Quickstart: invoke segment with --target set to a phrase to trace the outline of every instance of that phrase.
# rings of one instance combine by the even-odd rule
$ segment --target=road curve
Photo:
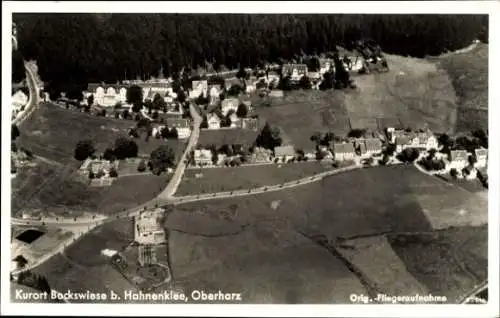
[[[33,70],[31,69],[28,62],[24,62],[24,66],[26,71],[26,75],[27,83],[29,91],[29,99],[27,104],[23,112],[17,117],[12,121],[13,124],[20,125],[25,119],[29,117],[39,104],[40,100],[39,94],[40,88],[38,85],[36,77]]]

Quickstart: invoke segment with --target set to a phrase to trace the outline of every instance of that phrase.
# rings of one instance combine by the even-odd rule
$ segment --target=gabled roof
[[[212,153],[211,150],[207,149],[196,149],[195,148],[194,153],[195,158],[207,158],[207,159],[212,157]]]
[[[207,80],[200,80],[198,81],[192,81],[192,89],[195,90],[201,87],[202,88],[208,88],[208,84]]]
[[[282,156],[291,156],[295,155],[295,151],[294,147],[290,145],[285,145],[287,146],[281,146],[274,148],[275,156],[279,157]]]
[[[166,120],[166,124],[168,127],[185,128],[189,128],[189,121],[188,119],[180,118],[167,118]]]
[[[488,153],[488,150],[484,148],[477,148],[479,149],[475,149],[475,154],[477,158],[482,157],[487,157]]]
[[[285,73],[290,72],[290,73],[294,71],[292,70],[296,70],[299,72],[307,72],[307,65],[305,64],[284,64],[283,67],[283,72]]]
[[[374,138],[370,138],[366,139],[364,143],[365,143],[367,151],[380,151],[382,147],[382,143],[380,139]]]
[[[215,113],[210,113],[208,114],[207,115],[207,121],[209,121],[213,120],[220,121],[220,120],[219,116]]]
[[[401,136],[397,136],[395,139],[395,144],[398,145],[406,145],[411,144],[411,140],[408,136],[404,136],[405,135]]]
[[[468,159],[468,155],[467,151],[463,150],[453,150],[450,152],[451,160],[451,161],[455,161],[462,160],[466,161]]]
[[[352,143],[335,143],[334,146],[334,153],[354,153],[355,151],[354,147]]]
[[[237,98],[225,98],[221,103],[221,107],[223,108],[227,107],[234,106],[235,103],[237,107],[239,104],[239,99]]]

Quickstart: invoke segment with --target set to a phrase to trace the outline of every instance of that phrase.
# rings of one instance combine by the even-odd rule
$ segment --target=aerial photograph
[[[12,13],[12,50],[12,61],[10,181],[10,299],[11,303],[98,304],[488,304],[488,90],[489,14],[399,14],[59,13]]]

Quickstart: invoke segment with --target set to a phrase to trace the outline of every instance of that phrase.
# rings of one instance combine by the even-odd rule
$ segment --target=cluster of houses
[[[107,160],[87,158],[82,164],[78,170],[83,179],[90,180],[90,186],[97,187],[110,186],[116,177],[113,173],[117,171],[119,164],[118,160],[112,162]]]
[[[439,174],[450,173],[455,174],[459,178],[463,177],[467,179],[475,179],[477,174],[477,169],[485,168],[487,165],[488,150],[484,148],[475,148],[474,153],[470,153],[465,150],[450,150],[449,154],[437,152],[435,155],[437,160],[442,160],[444,164],[444,169],[433,172]],[[433,149],[439,151],[439,144],[435,135],[431,131],[419,132],[415,132],[403,130],[397,130],[393,128],[388,128],[387,131],[389,142],[396,145],[396,152],[400,152],[408,148],[414,148],[426,151]],[[471,157],[475,158],[471,161]],[[425,157],[425,154],[420,155]]]
[[[155,124],[152,129],[152,136],[156,137],[159,134],[161,134],[162,130],[166,128],[171,129],[175,128],[177,132],[177,138],[183,140],[188,139],[192,131],[191,124],[190,120],[183,118],[166,118],[165,123],[163,124]]]
[[[12,106],[12,120],[14,120],[19,114],[23,112],[28,102],[28,96],[21,90],[17,90],[13,95],[11,100]]]

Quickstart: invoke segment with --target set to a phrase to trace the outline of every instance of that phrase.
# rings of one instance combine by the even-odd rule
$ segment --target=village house
[[[244,118],[240,120],[241,125],[240,126],[241,128],[246,129],[257,131],[259,128],[259,122],[257,118]]]
[[[438,143],[437,139],[432,132],[428,131],[427,132],[423,132],[417,133],[415,138],[416,140],[417,146],[415,147],[428,150],[433,149],[437,149],[438,147]]]
[[[352,143],[335,143],[334,146],[334,154],[335,160],[342,161],[349,160],[353,160],[355,156],[355,151],[354,147]]]
[[[221,109],[223,116],[226,116],[229,111],[232,110],[235,112],[236,112],[239,105],[239,99],[237,98],[225,98],[221,103]]]
[[[355,149],[359,149],[361,157],[370,157],[377,153],[380,153],[382,150],[382,142],[380,139],[376,138],[360,138],[355,141],[354,144]]]
[[[284,64],[282,68],[282,72],[283,76],[290,76],[291,81],[299,81],[303,76],[307,76],[308,72],[307,65],[303,64]]]
[[[332,70],[334,65],[332,60],[331,59],[321,58],[319,60],[320,69],[319,70],[319,74],[322,75],[331,70]]]
[[[291,159],[295,157],[295,152],[296,154],[294,147],[290,145],[286,145],[284,146],[280,146],[275,148],[274,151],[275,157],[280,159],[282,162],[286,162]]]
[[[207,80],[202,80],[198,81],[193,81],[192,84],[192,89],[189,93],[189,97],[193,99],[198,98],[201,94],[203,97],[207,97],[208,93],[208,84]]]
[[[241,127],[241,121],[238,117],[234,111],[229,117],[229,119],[231,123],[230,127],[233,128]]]
[[[28,96],[25,94],[20,90],[19,90],[15,92],[15,93],[12,97],[12,106],[14,110],[19,110],[28,103]]]
[[[465,179],[470,180],[476,179],[477,177],[477,170],[474,166],[468,165],[462,169],[462,175]]]
[[[487,164],[488,150],[484,148],[477,148],[479,149],[475,149],[475,155],[476,161],[475,166],[481,168],[481,167],[485,167]]]
[[[311,80],[317,80],[321,79],[322,75],[318,72],[310,72],[309,71],[308,76]]]
[[[283,98],[284,96],[284,92],[281,90],[272,90],[269,92],[269,96],[275,98]]]
[[[191,129],[190,124],[188,119],[182,118],[167,118],[166,120],[166,124],[169,129],[171,129],[175,127],[178,133],[178,138],[181,139],[188,139],[191,133]]]
[[[87,177],[89,172],[91,172],[94,174],[102,173],[104,177],[107,177],[112,169],[117,169],[120,162],[116,161],[112,162],[105,160],[103,160],[87,158],[80,167],[79,169],[80,173]]]
[[[404,149],[408,147],[411,147],[413,139],[410,136],[406,135],[402,135],[394,138],[394,142],[393,142],[396,146],[396,152],[400,152]]]
[[[255,147],[249,159],[250,163],[266,163],[271,161],[272,159],[272,152],[271,150],[260,147]]]
[[[220,85],[210,85],[209,88],[209,104],[212,105],[216,105],[220,100],[220,95],[222,91]]]
[[[459,171],[465,167],[469,164],[468,159],[468,153],[464,150],[452,150],[450,153],[449,167],[447,168],[451,169],[455,169],[459,170]]]
[[[108,86],[104,85],[94,84],[90,83],[92,84],[88,84],[88,91],[84,93],[84,99],[87,100],[92,94],[94,97],[94,102],[93,104],[104,107],[112,107],[119,103],[126,103],[127,87],[121,85],[111,86],[113,85]]]
[[[212,151],[208,149],[195,149],[194,152],[194,161],[196,165],[210,165],[213,163],[212,160]]]
[[[166,239],[166,235],[165,231],[163,227],[163,210],[159,208],[153,211],[146,211],[142,212],[137,216],[135,216],[134,239],[137,243],[142,244],[160,244],[165,243]]]
[[[210,113],[206,115],[208,116],[207,117],[208,129],[220,129],[221,120],[220,119],[217,115],[216,113]]]

